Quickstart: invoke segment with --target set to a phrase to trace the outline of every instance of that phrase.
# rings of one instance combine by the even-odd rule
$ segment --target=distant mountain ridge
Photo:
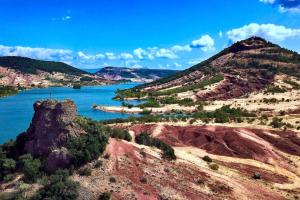
[[[16,56],[5,56],[0,58],[0,85],[9,86],[36,87],[61,86],[67,86],[75,84],[89,85],[102,84],[106,83],[107,81],[100,78],[87,72],[62,62],[46,61]]]
[[[105,79],[119,81],[117,80],[122,80],[136,82],[150,82],[157,79],[169,76],[179,71],[174,70],[162,69],[157,69],[137,68],[136,68],[114,67],[108,66],[110,67],[105,67],[96,72],[95,74],[100,77]]]
[[[87,72],[71,66],[67,64],[62,62],[46,61],[38,60],[25,57],[13,56],[3,56],[5,57],[0,57],[0,66],[5,67],[11,68],[25,73],[36,74],[38,69],[39,70],[47,72],[57,72],[76,75],[83,74],[87,74]]]

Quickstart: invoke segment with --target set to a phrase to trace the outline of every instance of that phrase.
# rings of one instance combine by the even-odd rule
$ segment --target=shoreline
[[[197,108],[194,106],[186,107],[180,106],[177,104],[170,104],[168,105],[163,107],[153,108],[148,108],[142,109],[138,107],[134,107],[130,108],[122,106],[103,106],[99,105],[93,106],[93,109],[102,111],[106,112],[119,113],[138,114],[139,114],[144,111],[151,111],[152,114],[158,114],[169,113],[175,110],[178,110],[186,112],[192,112],[196,111]]]

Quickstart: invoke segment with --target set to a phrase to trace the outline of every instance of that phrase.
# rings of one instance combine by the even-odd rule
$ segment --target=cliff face
[[[24,153],[29,153],[35,156],[46,158],[46,164],[45,168],[49,170],[53,170],[60,167],[66,166],[69,164],[70,160],[68,153],[64,147],[68,141],[69,138],[79,136],[85,133],[81,128],[75,121],[77,113],[77,109],[75,103],[69,100],[59,102],[51,100],[46,100],[48,101],[36,102],[34,106],[35,113],[30,126],[27,131],[21,134],[17,139],[18,140],[22,143],[21,148]]]

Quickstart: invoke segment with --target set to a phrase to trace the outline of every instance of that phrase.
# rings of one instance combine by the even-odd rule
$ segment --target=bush
[[[210,164],[209,167],[210,169],[215,170],[215,171],[219,169],[219,166],[216,164]]]
[[[259,172],[255,172],[253,176],[251,177],[254,179],[261,179],[261,174]]]
[[[272,87],[268,87],[266,91],[266,93],[282,93],[286,92],[286,89],[284,89],[278,86],[270,86]]]
[[[207,155],[202,158],[202,159],[207,162],[210,163],[212,162],[212,159],[208,156]]]
[[[116,181],[117,180],[113,177],[110,177],[109,180],[111,183],[115,183]]]
[[[30,182],[34,182],[39,177],[40,173],[41,162],[39,159],[35,159],[30,155],[32,154],[26,154],[22,156],[21,156],[19,160],[20,160],[21,169],[24,174],[25,180],[25,181]]]
[[[121,105],[124,107],[128,107],[130,110],[133,106],[134,108],[134,105],[123,101]]]
[[[106,128],[102,125],[95,122],[94,121],[83,118],[78,118],[77,121],[81,126],[88,134],[84,135],[80,137],[74,137],[69,140],[66,146],[69,151],[72,158],[72,164],[73,164],[78,167],[99,157],[99,155],[103,153],[108,142],[108,138],[109,136],[108,131],[110,130]]]
[[[112,195],[112,193],[110,192],[106,192],[102,194],[101,194],[98,199],[99,200],[110,200]]]
[[[155,99],[152,98],[150,99],[146,102],[138,105],[138,107],[142,108],[142,109],[150,107],[160,107],[160,106],[159,102]]]
[[[111,134],[109,135],[113,138],[116,138],[128,141],[131,141],[132,139],[132,138],[128,131],[124,129],[118,128],[112,128],[111,130]]]
[[[149,134],[145,133],[141,133],[140,135],[136,136],[136,138],[135,139],[138,144],[142,144],[148,146],[154,146],[163,151],[163,155],[161,156],[165,159],[170,160],[175,160],[176,158],[173,148],[162,141],[158,139],[154,138],[152,138]]]
[[[85,167],[83,168],[79,170],[78,169],[78,174],[81,176],[90,176],[92,172],[91,168],[87,167]]]
[[[272,123],[271,121],[270,126],[272,126],[274,128],[280,128],[285,125],[282,121],[284,119],[275,117],[272,119]]]
[[[0,86],[0,98],[3,97],[17,94],[18,92],[18,91],[15,87],[9,86]]]
[[[49,181],[43,188],[39,190],[35,196],[34,195],[33,200],[43,200],[47,199],[52,200],[73,200],[78,198],[78,192],[77,190],[79,186],[79,184],[75,182],[68,180],[69,172],[66,170],[58,170],[57,172],[49,177]]]
[[[73,87],[73,89],[81,89],[81,85],[77,84],[74,84]]]
[[[145,177],[141,177],[140,180],[141,183],[146,184],[147,183],[147,179]]]
[[[148,115],[151,114],[152,110],[143,109],[143,111],[138,114],[144,115]]]

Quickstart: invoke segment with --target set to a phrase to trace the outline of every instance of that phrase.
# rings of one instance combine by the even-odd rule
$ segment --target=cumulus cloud
[[[137,55],[137,58],[142,60],[143,59],[147,56],[147,52],[143,49],[142,48],[138,48],[133,51],[133,52],[136,57]]]
[[[100,54],[90,55],[83,53],[85,52],[79,51],[77,54],[78,58],[86,61],[92,61],[99,60],[107,58],[106,57],[105,55],[98,53]]]
[[[178,57],[174,52],[169,49],[162,48],[160,49],[156,52],[156,57],[160,58],[164,58],[173,59],[178,58]]]
[[[202,51],[207,52],[207,51],[211,51],[215,50],[214,44],[214,40],[211,36],[207,35],[205,35],[201,36],[199,39],[192,41],[192,42],[190,46],[193,48],[200,48]]]
[[[111,60],[116,60],[120,58],[120,57],[112,52],[106,52],[105,55],[106,59]]]
[[[73,58],[72,55],[72,51],[70,50],[62,49],[58,49],[38,48],[27,47],[17,46],[8,46],[0,45],[0,56],[17,56],[28,57],[37,59],[52,60],[69,60]]]
[[[259,36],[268,39],[268,40],[280,42],[288,38],[296,37],[300,37],[300,29],[294,29],[288,28],[284,26],[271,24],[261,24],[251,23],[251,24],[243,26],[243,27],[231,30],[227,32],[227,35],[229,39],[233,41],[237,41],[245,39],[252,36]]]
[[[21,46],[12,47],[0,45],[0,56],[21,56],[44,60],[62,61],[77,64],[83,64],[87,66],[98,65],[105,61],[114,65],[118,65],[122,64],[131,67],[138,66],[140,62],[149,60],[160,59],[168,59],[172,60],[175,59],[179,60],[179,56],[184,55],[183,56],[192,51],[196,48],[206,52],[206,51],[210,51],[215,49],[214,44],[214,40],[208,35],[203,35],[197,40],[181,45],[177,44],[172,46],[162,48],[154,46],[155,47],[138,48],[134,49],[132,53],[124,52],[119,53],[111,52],[89,53],[81,51],[73,51],[66,49],[52,49],[42,48],[20,47]],[[168,65],[171,67],[179,68],[183,66],[177,62],[173,62]],[[161,61],[165,63],[167,61]]]
[[[296,12],[300,13],[300,0],[261,0],[259,1],[268,4],[270,4],[276,6],[278,6],[280,11],[283,12]]]
[[[150,47],[152,48],[147,48],[147,50],[140,48],[135,49],[133,52],[133,53],[138,59],[142,60],[146,59],[153,60],[155,58],[155,54],[158,48],[156,47]]]
[[[133,59],[134,58],[132,54],[128,53],[121,53],[120,56],[121,59],[126,60]]]
[[[192,51],[192,47],[191,49],[190,45],[185,45],[183,46],[179,45],[175,45],[171,47],[171,50],[174,52],[188,52]]]

